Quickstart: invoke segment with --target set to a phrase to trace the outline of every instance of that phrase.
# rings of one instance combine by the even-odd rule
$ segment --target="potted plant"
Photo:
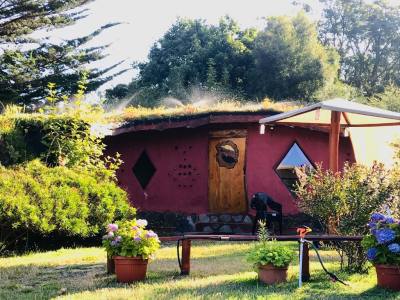
[[[275,240],[269,240],[266,228],[266,224],[264,222],[260,222],[258,236],[259,240],[254,247],[250,251],[248,255],[247,260],[252,263],[258,272],[258,277],[261,282],[268,284],[274,284],[284,282],[287,280],[287,273],[288,267],[294,257],[294,252],[287,246],[283,245]]]
[[[160,246],[160,242],[156,233],[151,230],[146,229],[147,221],[139,219],[138,220],[126,221],[116,224],[109,224],[107,228],[108,233],[103,238],[103,244],[106,249],[108,258],[112,257],[115,265],[115,271],[118,282],[128,283],[145,279],[146,276],[148,260],[154,257],[154,253]]]
[[[368,224],[371,232],[365,236],[362,241],[362,246],[366,250],[367,258],[375,265],[376,270],[378,286],[394,290],[400,291],[400,222],[389,216],[378,213],[373,213]]]

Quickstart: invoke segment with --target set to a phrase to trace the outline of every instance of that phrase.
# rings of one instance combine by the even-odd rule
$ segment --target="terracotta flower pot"
[[[144,280],[146,276],[148,260],[140,257],[132,257],[114,256],[115,268],[116,277],[118,282],[126,283],[130,283],[136,281]]]
[[[288,281],[287,280],[287,273],[288,267],[276,267],[270,264],[267,265],[259,266],[258,275],[260,281],[267,284],[275,284]]]
[[[386,265],[375,265],[377,277],[378,286],[380,287],[398,291],[400,291],[400,266]]]
[[[109,256],[107,256],[107,274],[115,274],[115,263],[113,258]]]

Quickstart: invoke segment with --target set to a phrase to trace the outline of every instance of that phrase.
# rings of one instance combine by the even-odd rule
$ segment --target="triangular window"
[[[309,167],[310,169],[314,169],[312,164],[301,149],[297,143],[294,143],[280,163],[276,169],[276,172],[290,192],[293,193],[294,190],[298,181],[298,176],[296,168],[303,167]]]

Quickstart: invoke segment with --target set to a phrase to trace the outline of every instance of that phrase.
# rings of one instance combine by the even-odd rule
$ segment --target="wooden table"
[[[191,241],[196,240],[221,241],[257,241],[258,239],[256,235],[215,235],[193,234],[187,234],[187,235],[164,237],[160,237],[161,242],[177,242],[177,253],[179,268],[180,266],[181,275],[190,275],[190,263]],[[363,236],[349,236],[327,235],[306,235],[306,239],[309,241],[338,242],[347,241],[361,242]],[[302,277],[303,281],[307,281],[310,279],[309,258],[309,248],[307,243],[303,243],[303,254]],[[299,241],[300,239],[298,235],[279,235],[270,237],[278,241]],[[180,252],[180,245],[182,246]]]

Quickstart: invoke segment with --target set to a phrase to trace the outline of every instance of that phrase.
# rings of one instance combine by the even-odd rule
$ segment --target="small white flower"
[[[143,219],[139,219],[136,221],[136,225],[139,227],[142,227],[143,228],[147,226],[148,224],[147,220]]]

